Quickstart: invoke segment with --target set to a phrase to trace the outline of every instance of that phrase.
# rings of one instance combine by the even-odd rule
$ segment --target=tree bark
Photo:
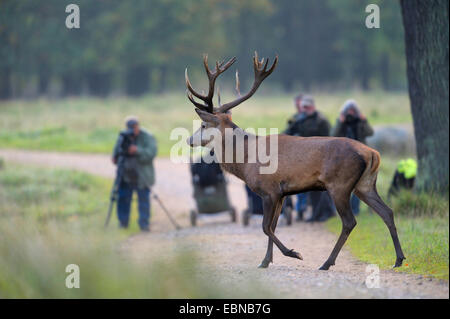
[[[48,63],[41,62],[39,66],[38,73],[38,91],[40,95],[45,95],[47,92],[51,76],[51,74]]]
[[[99,97],[103,97],[107,96],[110,92],[111,88],[111,74],[108,72],[96,71],[92,71],[87,73],[87,83],[90,95]]]
[[[133,96],[141,96],[149,91],[150,83],[150,68],[146,65],[139,65],[133,66],[128,68],[126,76],[126,91],[128,95]]]
[[[449,0],[431,0],[427,1],[415,0],[401,0],[401,4],[405,37],[408,85],[416,140],[417,154],[419,165],[417,180],[417,188],[427,191],[436,191],[448,194],[449,182],[449,71],[448,61],[449,57]]]
[[[11,74],[11,68],[6,66],[2,68],[0,68],[0,100],[6,100],[11,98],[12,96]]]
[[[165,64],[164,64],[160,66],[160,75],[159,80],[158,93],[162,93],[166,91],[167,87],[168,68],[169,67]]]
[[[63,74],[61,78],[62,82],[62,92],[64,96],[77,96],[81,94],[82,88],[82,78],[80,74],[73,72],[68,72],[64,74]]]

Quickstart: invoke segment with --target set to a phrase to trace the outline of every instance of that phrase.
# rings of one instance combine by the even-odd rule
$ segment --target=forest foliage
[[[403,35],[400,7],[397,1],[381,0],[351,0],[347,1],[327,0],[314,1],[306,0],[255,0],[251,1],[229,0],[135,0],[131,1],[109,0],[94,1],[80,0],[76,2],[80,9],[80,29],[67,29],[65,7],[73,1],[50,0],[41,1],[21,0],[0,0],[0,98],[35,97],[40,95],[61,96],[86,94],[104,96],[116,93],[135,96],[151,92],[155,93],[183,88],[183,73],[186,66],[191,66],[193,79],[203,79],[201,59],[203,53],[208,53],[211,61],[237,55],[241,79],[247,86],[252,79],[251,56],[256,49],[263,56],[274,57],[277,53],[281,59],[278,68],[271,78],[272,88],[286,91],[320,89],[367,89],[378,88],[389,90],[406,89],[406,80]],[[365,24],[366,6],[374,2],[380,6],[380,28],[368,29]],[[231,72],[224,78],[231,81],[233,76]]]

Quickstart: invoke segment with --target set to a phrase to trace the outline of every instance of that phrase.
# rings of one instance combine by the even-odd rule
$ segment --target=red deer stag
[[[244,162],[225,163],[224,158],[219,159],[221,167],[241,179],[262,198],[264,214],[262,223],[263,231],[269,238],[267,252],[259,267],[265,268],[272,262],[273,244],[274,242],[285,256],[302,259],[300,253],[286,247],[274,234],[285,196],[313,190],[327,190],[333,199],[342,222],[341,233],[329,257],[319,269],[326,270],[333,265],[341,249],[356,223],[350,204],[350,198],[352,191],[381,217],[389,229],[396,252],[396,261],[394,267],[400,267],[405,258],[399,241],[392,211],[379,196],[376,189],[376,182],[380,159],[379,152],[357,141],[346,138],[324,137],[298,137],[283,135],[275,135],[278,142],[278,168],[274,174],[261,174],[259,169],[262,164],[257,159],[256,163],[247,162],[248,154],[244,154]],[[207,95],[196,92],[190,82],[186,70],[185,74],[188,99],[195,105],[197,113],[202,120],[202,125],[186,142],[192,147],[206,145],[212,141],[202,137],[205,129],[214,128],[221,132],[222,140],[218,142],[225,146],[224,137],[226,128],[246,134],[245,143],[265,138],[268,145],[270,136],[256,136],[243,131],[232,122],[228,111],[251,97],[256,91],[265,78],[271,74],[277,65],[278,57],[274,60],[272,66],[268,68],[268,59],[259,61],[256,51],[253,58],[254,76],[254,84],[248,93],[231,102],[214,107],[213,100],[215,82],[218,76],[229,68],[237,59],[233,58],[226,62],[216,62],[215,71],[209,68],[206,54],[203,61],[209,82],[209,89]],[[236,73],[236,88],[239,93],[239,80]],[[194,96],[203,102],[195,101]],[[248,152],[246,147],[243,152]]]

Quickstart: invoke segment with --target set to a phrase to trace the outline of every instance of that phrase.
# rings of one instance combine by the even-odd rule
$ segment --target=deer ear
[[[195,110],[201,119],[206,122],[211,123],[218,125],[220,121],[219,120],[217,116],[211,113],[207,112],[204,111],[197,108]]]

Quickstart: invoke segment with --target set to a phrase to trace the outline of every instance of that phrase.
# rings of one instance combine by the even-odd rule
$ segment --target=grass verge
[[[199,120],[192,106],[187,100],[185,94],[150,95],[140,98],[110,98],[106,99],[80,98],[57,100],[39,99],[41,100],[0,102],[0,148],[16,148],[59,151],[110,153],[112,149],[119,130],[123,128],[125,115],[134,114],[140,117],[142,125],[154,134],[159,144],[159,155],[169,156],[171,147],[177,142],[169,139],[170,133],[175,127],[185,128],[192,132],[194,119]],[[377,92],[366,93],[353,91],[330,94],[316,91],[315,97],[319,110],[334,124],[340,108],[345,100],[352,97],[358,101],[364,113],[369,117],[371,124],[411,123],[407,93]],[[241,128],[278,128],[281,132],[285,127],[287,119],[294,113],[293,96],[287,94],[266,96],[261,92],[238,108],[233,113],[233,119]],[[223,100],[232,100],[234,96],[225,92]]]
[[[423,213],[419,216],[413,217],[404,211],[396,211],[396,224],[399,236],[406,259],[402,268],[396,268],[396,271],[431,276],[440,279],[449,280],[449,234],[448,203],[447,199],[447,212],[438,211],[432,214]],[[388,230],[379,216],[364,209],[357,219],[358,223],[348,239],[347,244],[354,256],[367,263],[376,264],[382,269],[388,269],[394,264],[396,256],[393,244]],[[341,229],[341,221],[336,217],[329,220],[326,224],[327,228],[334,233],[339,234]]]
[[[182,249],[174,244],[175,250],[166,255],[150,255],[151,251],[143,252],[139,258],[130,255],[123,242],[129,235],[136,232],[136,227],[126,231],[118,230],[113,223],[106,231],[102,228],[106,212],[111,181],[79,172],[28,167],[5,163],[0,171],[0,298],[223,298],[266,297],[272,295],[259,287],[249,287],[248,291],[232,290],[214,282],[215,274],[204,265],[199,263],[195,251]],[[80,288],[66,289],[66,267],[71,264],[79,265],[80,272]]]

